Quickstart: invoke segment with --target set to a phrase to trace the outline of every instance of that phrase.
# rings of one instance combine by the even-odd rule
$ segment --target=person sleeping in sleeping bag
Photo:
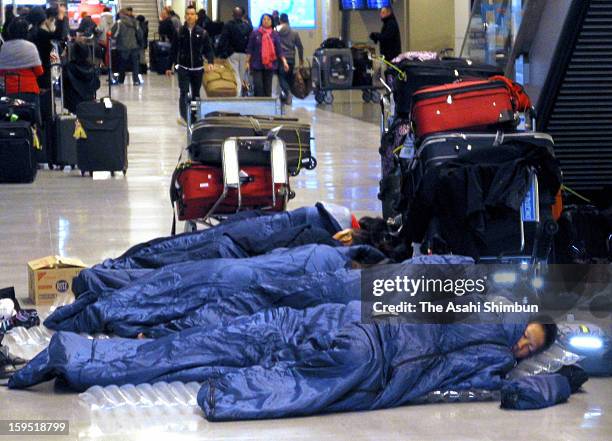
[[[194,242],[186,249],[177,243],[176,238],[164,239],[151,247],[141,248],[125,260],[131,266],[127,268],[108,268],[110,260],[83,271],[73,280],[72,289],[77,297],[84,293],[93,292],[98,294],[107,289],[119,289],[147,274],[154,269],[182,262],[216,258],[234,258],[239,259],[262,255],[279,248],[293,248],[309,244],[323,244],[331,246],[370,245],[378,249],[390,259],[400,261],[408,258],[399,239],[388,233],[386,222],[379,218],[364,217],[357,221],[349,222],[351,217],[349,212],[337,214],[341,210],[336,208],[334,217],[321,203],[316,206],[270,216],[248,217],[241,216],[239,220],[230,219],[231,228],[224,223],[203,232],[198,232],[199,239],[195,240],[191,233],[184,237]],[[285,226],[286,220],[301,219],[307,218],[310,223],[293,226]],[[339,227],[352,224],[352,227],[337,231]],[[136,263],[147,266],[147,268],[134,266]],[[336,218],[340,219],[340,223],[336,223]]]
[[[44,323],[49,329],[89,333],[110,333],[125,337],[134,337],[141,333],[148,336],[156,337],[187,328],[220,322],[223,318],[249,314],[269,306],[288,304],[301,308],[315,304],[336,301],[345,303],[359,298],[359,276],[337,270],[352,268],[360,264],[374,264],[384,260],[385,256],[375,248],[365,245],[346,247],[332,247],[325,245],[306,245],[298,248],[276,250],[264,255],[240,259],[211,259],[174,264],[154,270],[125,270],[126,273],[137,272],[140,277],[125,283],[121,288],[86,291],[77,297],[74,303],[59,308],[52,312]]]
[[[274,418],[334,412],[381,409],[410,404],[434,390],[500,390],[504,407],[519,409],[541,408],[565,401],[571,393],[569,380],[561,374],[548,374],[508,381],[504,377],[519,359],[540,351],[554,340],[554,326],[543,326],[540,321],[513,314],[511,320],[503,313],[479,313],[479,319],[488,324],[402,324],[387,322],[361,323],[361,302],[351,302],[347,304],[324,304],[300,310],[286,307],[268,309],[221,324],[189,329],[157,339],[89,339],[68,331],[54,334],[48,347],[9,379],[8,388],[23,389],[54,378],[73,390],[82,391],[94,385],[154,383],[160,381],[202,382],[197,401],[209,421]]]
[[[347,303],[360,298],[360,271],[351,269],[358,261],[365,265],[383,261],[384,255],[370,246],[358,246],[335,248],[322,245],[308,245],[300,248],[278,250],[263,256],[241,259],[214,259],[171,265],[155,270],[131,270],[149,273],[119,289],[82,294],[71,304],[58,308],[45,320],[44,325],[51,329],[93,334],[107,333],[125,337],[145,336],[155,338],[192,327],[217,324],[242,315],[249,315],[266,308],[284,306],[300,309],[324,303]],[[472,264],[474,260],[457,256],[422,256],[405,262],[405,264]]]

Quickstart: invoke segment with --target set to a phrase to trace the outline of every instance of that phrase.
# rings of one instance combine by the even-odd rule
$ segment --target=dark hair
[[[192,10],[196,11],[196,7],[192,4],[191,4],[187,6],[186,5],[185,11],[186,11],[190,9],[194,9]]]
[[[146,21],[146,17],[142,15],[138,15],[136,18],[138,21],[142,23]]]
[[[411,256],[407,254],[406,248],[403,244],[403,240],[391,233],[385,220],[381,218],[366,217],[359,219],[360,229],[353,230],[353,242],[356,246],[360,244],[367,245],[371,245],[379,250],[388,257],[396,261],[401,261]]]
[[[289,23],[289,21],[288,14],[284,13],[283,12],[280,16],[279,21],[282,23]]]
[[[131,6],[129,6],[125,8],[127,10],[125,11],[132,12],[133,12],[133,7]]]
[[[558,333],[558,328],[555,323],[553,318],[549,316],[544,314],[540,314],[530,318],[529,323],[535,323],[540,324],[543,328],[545,334],[545,338],[544,345],[537,352],[541,352],[545,350],[551,346],[555,341],[557,337]]]
[[[45,11],[46,17],[49,18],[57,18],[59,11],[57,6],[51,6],[53,7],[48,7]]]
[[[89,47],[86,43],[79,41],[74,43],[72,50],[72,60],[76,64],[82,65],[86,65],[90,64],[90,51]]]
[[[263,21],[265,17],[271,18],[270,19],[273,26],[274,20],[272,15],[268,13],[264,13],[261,17],[259,27],[263,27]]]
[[[7,40],[22,39],[26,40],[28,36],[29,22],[22,18],[15,18],[10,24],[8,28],[8,36]]]

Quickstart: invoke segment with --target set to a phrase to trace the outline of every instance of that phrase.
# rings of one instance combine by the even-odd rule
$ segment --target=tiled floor
[[[149,75],[143,87],[123,86],[113,90],[115,97],[128,105],[131,141],[128,176],[102,180],[83,179],[78,172],[41,171],[34,185],[1,185],[0,193],[0,286],[15,285],[21,297],[27,295],[26,261],[50,254],[79,257],[89,264],[117,255],[132,244],[169,233],[172,216],[168,195],[170,176],[185,142],[185,129],[176,124],[177,88],[163,77]],[[455,404],[418,406],[366,413],[356,413],[274,421],[208,424],[198,413],[188,416],[171,414],[152,422],[150,413],[130,413],[120,410],[97,420],[79,405],[75,394],[63,392],[54,393],[52,384],[46,384],[29,391],[13,392],[0,387],[0,418],[70,419],[72,439],[161,440],[175,439],[246,440],[296,440],[300,439],[367,440],[607,440],[612,439],[612,379],[593,379],[587,383],[584,393],[573,396],[569,403],[540,411],[510,412],[500,410],[497,403]],[[335,107],[316,108],[313,101],[295,101],[290,114],[312,120],[317,147],[318,169],[302,173],[292,184],[298,196],[290,205],[295,207],[321,200],[330,200],[349,206],[359,215],[378,213],[380,205],[376,197],[379,171],[378,144],[378,106],[361,104],[359,94],[337,93]]]

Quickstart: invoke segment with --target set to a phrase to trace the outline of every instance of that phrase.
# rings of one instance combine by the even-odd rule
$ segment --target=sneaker
[[[177,124],[181,125],[182,126],[187,127],[187,122],[181,117],[180,116],[177,120]]]
[[[134,86],[138,86],[142,85],[142,82],[140,81],[134,81],[133,84]]]

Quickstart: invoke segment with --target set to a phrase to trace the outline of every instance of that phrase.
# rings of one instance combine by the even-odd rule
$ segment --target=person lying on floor
[[[345,304],[326,304],[300,310],[287,307],[273,308],[237,318],[224,324],[193,328],[155,340],[118,338],[94,340],[69,332],[59,332],[53,335],[48,347],[9,379],[11,389],[23,389],[54,378],[73,390],[82,391],[94,385],[99,386],[180,381],[202,382],[197,401],[207,419],[213,421],[290,417],[332,412],[370,410],[394,407],[416,402],[430,392],[437,390],[501,390],[502,404],[509,408],[526,409],[546,407],[567,400],[572,390],[568,379],[560,374],[539,375],[510,381],[503,378],[520,359],[541,351],[555,340],[555,326],[524,316],[488,313],[480,313],[478,319],[489,324],[403,324],[384,322],[365,324],[361,322],[361,301]]]
[[[147,263],[151,268],[108,268],[104,263],[82,271],[73,281],[73,292],[77,297],[84,293],[94,292],[99,294],[107,289],[119,289],[147,274],[153,269],[182,262],[216,258],[246,258],[265,254],[279,248],[294,248],[309,244],[323,244],[331,246],[372,245],[392,260],[401,261],[409,257],[406,253],[400,239],[388,233],[386,222],[380,218],[363,217],[351,227],[336,232],[337,227],[331,227],[321,228],[315,224],[324,225],[332,216],[320,203],[316,207],[299,209],[292,212],[264,217],[253,217],[230,222],[231,229],[224,223],[205,231],[210,231],[208,235],[198,233],[200,238],[186,250],[180,247],[174,239],[164,240],[153,247],[157,250],[155,254],[150,252],[145,256],[126,258],[131,262]],[[307,224],[284,227],[284,220],[296,218],[297,213],[307,213],[309,218],[317,220]],[[189,235],[184,237],[193,240],[193,236]],[[280,216],[283,222],[276,222]],[[161,248],[160,243],[167,245]]]
[[[117,259],[108,259],[92,268],[119,269],[145,269],[158,268],[165,265],[191,260],[228,257],[233,258],[242,258],[266,253],[276,248],[296,246],[311,243],[339,244],[331,239],[336,233],[349,228],[359,228],[359,224],[348,209],[331,204],[318,203],[312,207],[303,207],[292,211],[277,213],[245,212],[229,218],[218,225],[204,230],[167,237],[158,238],[151,241],[133,246]]]
[[[48,329],[90,333],[111,333],[125,337],[134,337],[141,333],[156,337],[190,327],[220,322],[223,318],[249,314],[276,304],[289,304],[300,308],[330,301],[346,302],[359,297],[359,275],[355,276],[342,271],[362,264],[374,264],[384,260],[385,256],[375,248],[365,245],[346,247],[332,247],[325,245],[306,245],[298,248],[276,250],[265,255],[241,259],[212,259],[169,265],[156,270],[135,270],[142,276],[119,289],[86,292],[78,296],[74,303],[56,309],[44,322]]]

